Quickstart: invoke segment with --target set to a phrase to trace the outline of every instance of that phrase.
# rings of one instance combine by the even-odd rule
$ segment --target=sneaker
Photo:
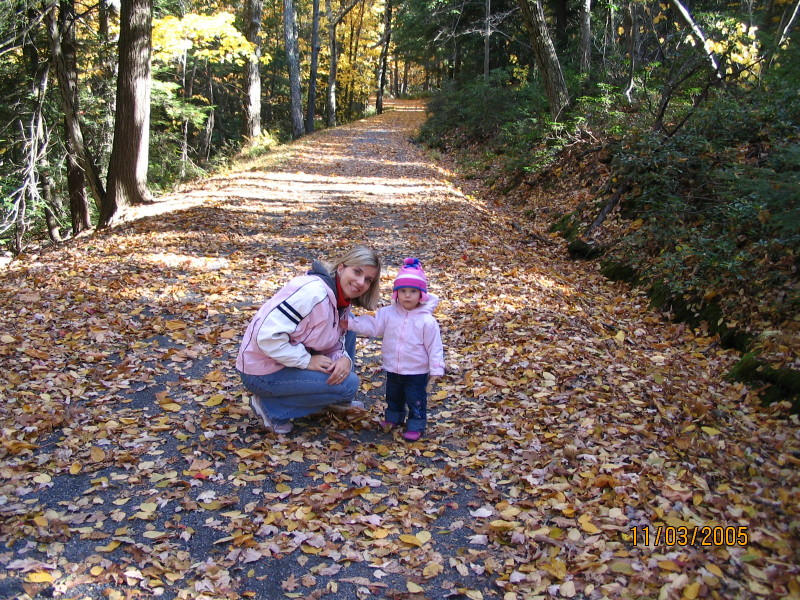
[[[421,437],[421,432],[415,431],[407,431],[403,433],[403,437],[405,440],[412,441],[418,441]]]
[[[292,423],[288,420],[284,422],[275,423],[270,418],[261,405],[261,403],[256,396],[251,396],[249,403],[251,408],[261,422],[264,429],[279,434],[287,434],[292,431],[293,427]]]
[[[339,413],[344,413],[356,410],[365,410],[365,406],[363,402],[358,400],[352,400],[352,401],[340,403],[329,405],[329,408],[333,411]]]

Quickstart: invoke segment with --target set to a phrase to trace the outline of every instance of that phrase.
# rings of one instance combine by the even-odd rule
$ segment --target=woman
[[[363,246],[356,246],[332,263],[314,262],[308,274],[293,279],[259,309],[247,328],[239,350],[236,365],[246,389],[254,394],[249,404],[266,429],[282,434],[289,433],[292,428],[291,419],[318,412],[328,406],[353,407],[362,405],[354,400],[360,382],[353,370],[354,335],[349,338],[349,349],[339,323],[351,304],[373,310],[377,304],[379,295],[380,260],[374,250]]]

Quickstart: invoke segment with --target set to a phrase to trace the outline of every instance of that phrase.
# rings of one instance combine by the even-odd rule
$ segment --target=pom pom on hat
[[[403,266],[399,271],[393,286],[393,300],[396,301],[397,297],[396,291],[400,288],[407,287],[419,289],[421,293],[420,301],[424,302],[428,299],[427,290],[427,279],[419,259],[414,257],[409,257],[404,260]]]

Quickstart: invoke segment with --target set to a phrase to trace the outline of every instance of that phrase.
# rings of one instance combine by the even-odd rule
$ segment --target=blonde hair
[[[377,268],[377,274],[366,292],[357,298],[350,299],[353,305],[365,308],[369,310],[374,310],[377,306],[380,294],[379,283],[381,271],[381,262],[377,253],[371,248],[361,245],[356,245],[344,254],[332,260],[323,262],[331,277],[335,278],[339,265],[354,266],[369,266]]]

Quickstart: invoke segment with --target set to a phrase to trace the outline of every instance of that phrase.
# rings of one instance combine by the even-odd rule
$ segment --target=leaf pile
[[[645,297],[603,279],[591,266],[565,260],[558,241],[533,240],[513,229],[514,216],[460,191],[454,178],[406,140],[424,115],[417,105],[405,104],[383,116],[319,133],[291,146],[280,166],[236,172],[209,179],[163,203],[183,209],[150,216],[17,262],[2,273],[0,331],[0,457],[0,595],[11,597],[174,598],[547,598],[779,598],[800,596],[798,557],[800,433],[785,405],[760,408],[753,391],[723,379],[735,356],[710,338],[648,310]],[[408,444],[377,426],[384,410],[378,341],[360,341],[358,370],[371,411],[342,418],[329,413],[302,420],[288,438],[262,433],[252,417],[233,365],[241,333],[258,305],[317,256],[330,256],[361,240],[376,246],[388,265],[382,277],[385,298],[398,262],[406,255],[421,256],[439,305],[448,373],[430,399],[429,429],[421,442]],[[664,532],[705,526],[747,528],[743,545],[664,544]]]

